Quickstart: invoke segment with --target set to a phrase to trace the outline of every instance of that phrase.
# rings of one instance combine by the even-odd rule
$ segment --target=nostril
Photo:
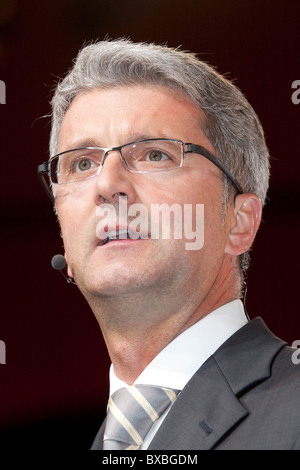
[[[125,205],[128,197],[128,195],[124,192],[118,192],[114,194],[113,194],[112,198],[117,200],[124,201]]]

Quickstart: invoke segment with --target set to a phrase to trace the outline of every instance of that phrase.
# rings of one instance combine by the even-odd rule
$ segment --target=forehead
[[[201,128],[205,120],[204,114],[191,99],[174,89],[169,89],[161,87],[137,86],[104,89],[96,89],[79,94],[73,101],[67,111],[62,123],[59,140],[59,150],[62,151],[89,139],[96,145],[109,147],[123,144],[129,141],[136,140],[138,136],[177,138],[184,141],[190,141],[197,138],[198,142],[202,141],[204,135]]]

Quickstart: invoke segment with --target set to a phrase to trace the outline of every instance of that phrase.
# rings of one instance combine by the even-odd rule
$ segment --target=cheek
[[[81,230],[85,225],[83,214],[81,212],[79,207],[72,204],[66,204],[66,201],[57,201],[56,207],[65,249],[69,254],[70,259],[70,252],[77,248]]]
[[[166,178],[161,176],[155,181],[147,181],[146,174],[141,185],[136,186],[136,192],[139,201],[146,204],[166,204],[171,205],[178,202],[181,205],[191,203],[199,203],[203,202],[203,191],[199,188],[199,184],[195,182],[193,178],[170,178],[171,171]]]
[[[203,203],[207,204],[209,201],[213,203],[221,200],[222,196],[222,185],[220,177],[216,177],[216,173],[212,171],[210,166],[203,168],[195,168],[195,162],[193,166],[185,166],[181,169],[176,170],[164,173],[157,173],[155,177],[149,174],[143,175],[138,175],[140,179],[136,179],[136,191],[140,199],[157,203],[161,203],[165,202],[170,204],[177,202],[182,204],[186,203]]]
[[[207,213],[205,216],[204,231],[204,242],[203,251],[205,252],[205,256],[207,264],[207,269],[214,273],[216,269],[218,270],[222,263],[224,258],[226,244],[227,242],[227,235],[226,228],[222,221],[222,215],[220,209],[216,213],[212,214]]]

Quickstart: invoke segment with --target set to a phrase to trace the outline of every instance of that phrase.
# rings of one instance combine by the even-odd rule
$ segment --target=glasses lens
[[[82,149],[78,149],[65,152],[54,157],[50,162],[50,174],[52,183],[60,184],[81,181],[91,177],[95,175],[102,161],[103,155],[103,151],[98,149],[90,148],[86,148]]]
[[[173,140],[165,140],[149,140],[138,142],[122,147],[121,153],[129,169],[132,170],[144,172],[160,171],[181,167],[183,151],[181,142]]]

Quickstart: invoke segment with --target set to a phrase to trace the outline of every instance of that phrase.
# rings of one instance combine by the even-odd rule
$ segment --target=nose
[[[136,194],[133,182],[133,174],[128,171],[124,166],[122,158],[118,150],[108,150],[103,157],[102,163],[95,178],[94,189],[94,199],[97,206],[105,202],[116,204],[120,197],[126,197],[128,205],[133,204],[136,198]]]

